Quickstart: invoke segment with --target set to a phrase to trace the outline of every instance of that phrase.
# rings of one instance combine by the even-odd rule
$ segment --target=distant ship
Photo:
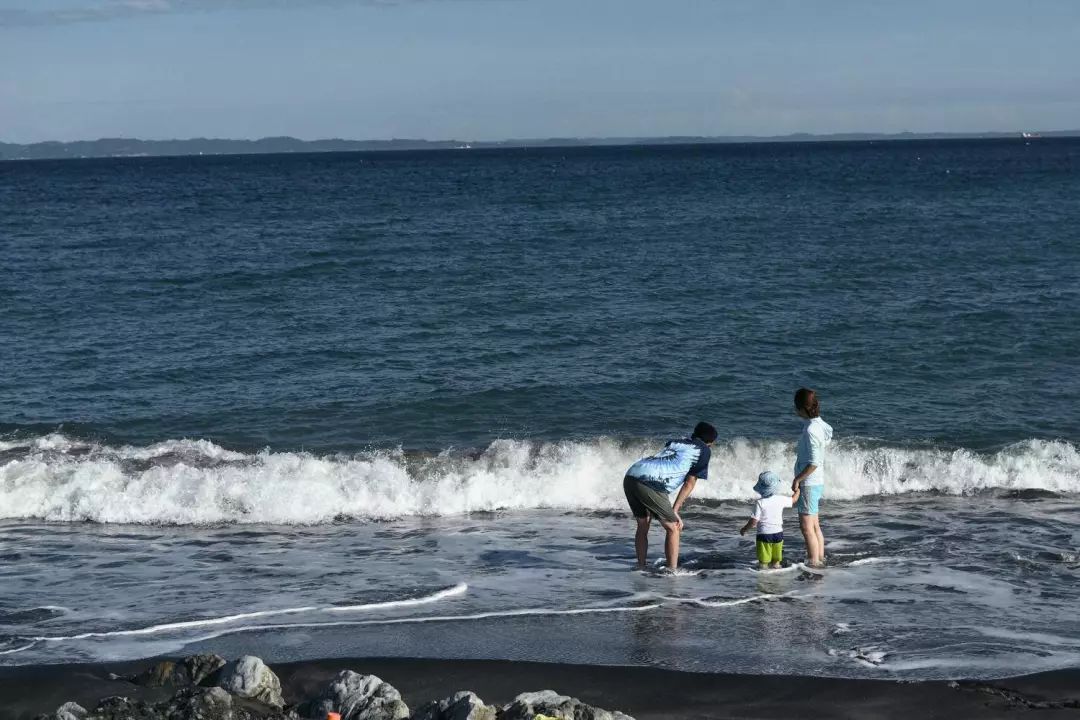
[[[1041,136],[1037,133],[1026,132],[1022,132],[1022,138],[1027,139],[1040,138]]]

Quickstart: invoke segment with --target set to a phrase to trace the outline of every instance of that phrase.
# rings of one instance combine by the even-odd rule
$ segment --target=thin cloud
[[[19,8],[0,8],[0,28],[47,26],[106,21],[145,16],[263,7],[292,8],[313,4],[302,0],[110,0],[106,2],[86,3],[65,8],[42,10]],[[360,4],[372,6],[392,6],[415,0],[351,0],[317,0],[319,4]]]

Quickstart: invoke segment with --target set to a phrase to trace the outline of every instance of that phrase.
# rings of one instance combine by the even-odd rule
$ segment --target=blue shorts
[[[796,505],[797,512],[801,515],[817,515],[819,512],[819,506],[824,489],[824,485],[815,485],[809,486],[803,485],[801,491],[801,493]]]

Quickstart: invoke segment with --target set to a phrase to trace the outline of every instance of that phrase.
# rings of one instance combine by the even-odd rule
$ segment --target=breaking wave
[[[100,445],[57,434],[0,442],[0,518],[31,518],[63,522],[174,524],[258,523],[279,524],[314,524],[352,518],[375,519],[543,508],[574,510],[623,510],[622,471],[636,459],[654,449],[655,443],[606,439],[552,442],[497,440],[479,453],[408,454],[399,450],[340,455],[264,451],[253,455],[231,451],[204,440],[173,440],[142,447]],[[836,500],[915,492],[935,492],[958,495],[993,489],[1080,493],[1080,451],[1067,441],[1028,440],[994,452],[877,446],[863,441],[842,441],[829,449],[827,497]],[[749,499],[755,476],[766,467],[788,473],[794,461],[794,445],[777,441],[737,440],[715,446],[709,479],[699,484],[696,496],[714,500]]]

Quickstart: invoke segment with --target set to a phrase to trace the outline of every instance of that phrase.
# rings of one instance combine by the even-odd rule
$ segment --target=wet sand
[[[953,683],[688,673],[649,668],[584,666],[520,662],[390,659],[335,659],[271,665],[282,681],[284,697],[290,702],[315,694],[341,669],[376,674],[399,689],[411,709],[459,690],[473,690],[488,703],[502,705],[524,691],[551,689],[605,709],[620,710],[642,720],[713,718],[860,718],[864,720],[923,718],[1016,718],[1019,711],[1037,709],[1039,719],[1080,718],[1080,668],[1002,680]],[[109,680],[110,674],[127,675],[147,668],[152,660],[138,662],[0,668],[0,720],[27,720],[72,699],[91,709],[99,699],[112,695],[156,699],[168,696],[172,691],[141,688],[125,681]]]

